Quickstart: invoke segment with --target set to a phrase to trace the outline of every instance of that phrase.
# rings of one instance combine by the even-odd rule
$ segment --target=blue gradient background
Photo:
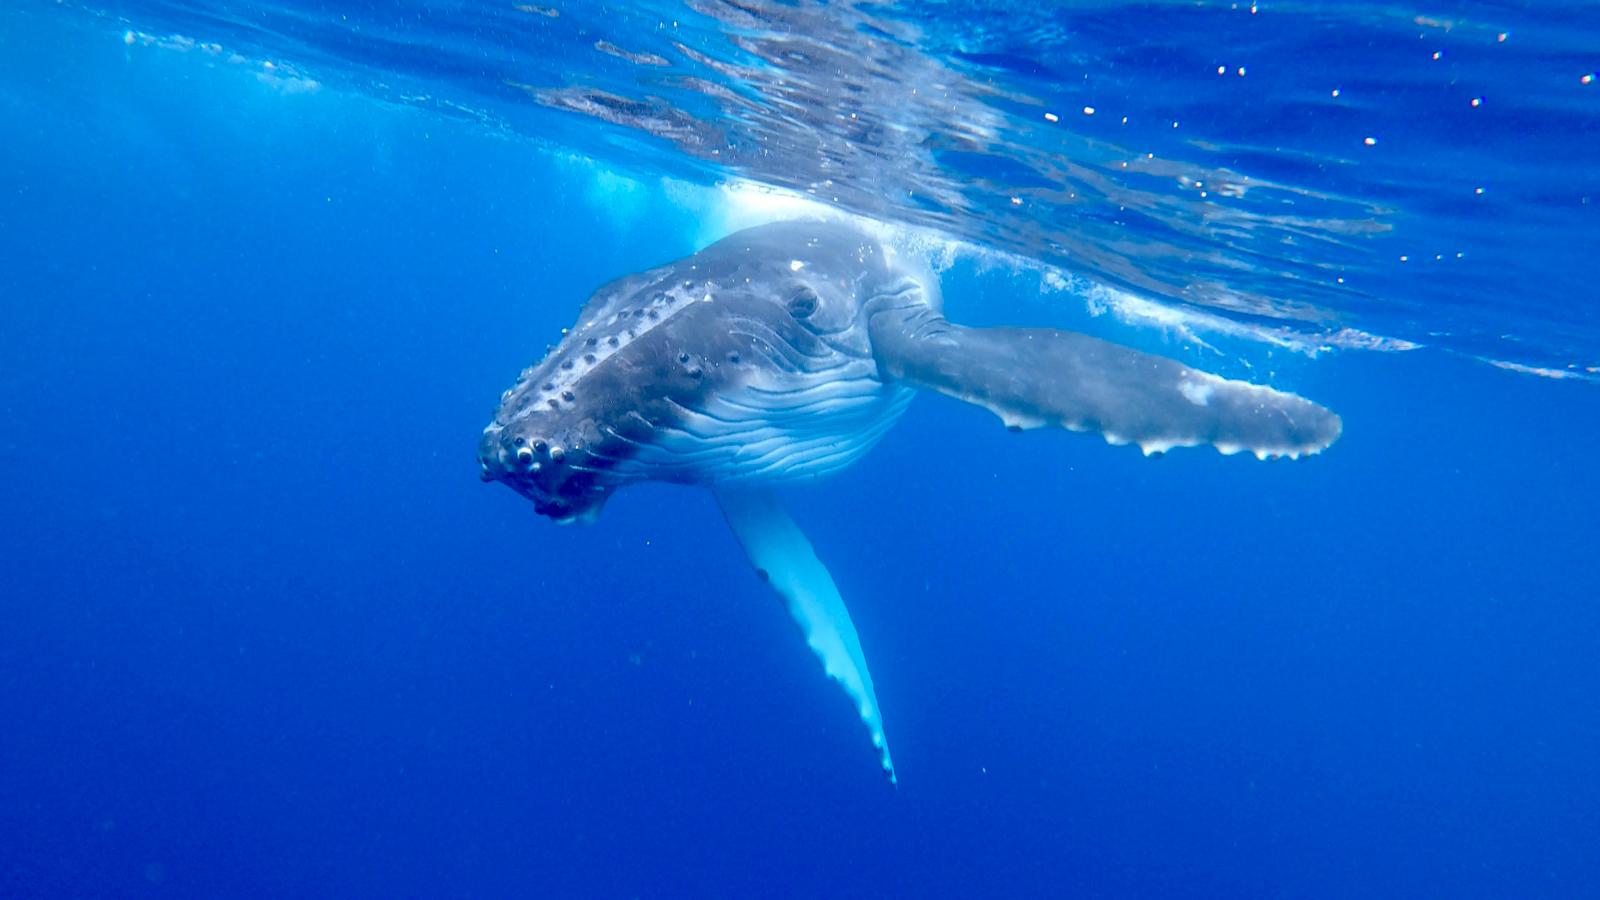
[[[1600,894],[1600,601],[1596,387],[1525,377],[1431,352],[1280,360],[1286,383],[1342,413],[1347,435],[1315,461],[1268,465],[1191,450],[1154,461],[1068,433],[1006,434],[986,412],[927,397],[865,462],[833,481],[792,493],[793,508],[850,600],[878,685],[902,785],[885,786],[858,722],[746,565],[706,494],[656,485],[624,492],[594,528],[553,528],[510,492],[479,485],[472,453],[498,393],[599,281],[694,249],[696,215],[648,185],[607,196],[591,170],[475,129],[329,91],[288,95],[242,72],[122,47],[48,18],[0,17],[0,694],[0,896],[742,897],[979,896],[1585,897]],[[1064,319],[1028,276],[964,262],[944,282],[951,311],[970,321]]]

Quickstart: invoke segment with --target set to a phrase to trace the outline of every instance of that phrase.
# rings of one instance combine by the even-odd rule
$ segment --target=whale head
[[[687,259],[616,280],[596,291],[563,337],[506,392],[479,445],[482,479],[502,482],[533,502],[537,512],[559,522],[591,521],[617,487],[640,481],[713,484],[731,481],[786,481],[814,477],[846,466],[873,445],[909,402],[911,390],[881,381],[867,329],[872,309],[906,303],[928,305],[923,282],[889,259],[878,242],[859,232],[818,223],[781,223],[741,232]]]

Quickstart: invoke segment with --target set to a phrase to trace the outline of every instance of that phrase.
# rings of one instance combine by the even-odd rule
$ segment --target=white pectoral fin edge
[[[854,704],[879,753],[880,764],[892,784],[895,776],[877,699],[855,627],[832,578],[806,538],[771,490],[724,486],[715,492],[726,520],[758,573],[784,600],[791,616],[800,627],[810,648],[819,657],[829,677],[839,682]]]

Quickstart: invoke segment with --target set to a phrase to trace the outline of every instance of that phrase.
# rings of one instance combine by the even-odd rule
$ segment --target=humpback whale
[[[1079,333],[1039,328],[967,328],[944,319],[938,281],[927,269],[851,225],[796,220],[742,230],[684,259],[607,283],[594,293],[564,337],[506,391],[478,446],[482,479],[503,483],[533,502],[536,512],[561,523],[592,520],[616,489],[646,479],[704,486],[714,491],[726,519],[761,579],[782,598],[813,652],[852,700],[891,783],[896,778],[881,714],[858,634],[829,572],[774,493],[776,486],[841,470],[864,455],[900,417],[917,391],[931,391],[988,408],[1012,431],[1048,426],[1098,434],[1111,444],[1136,444],[1148,454],[1207,443],[1227,455],[1244,451],[1263,459],[1315,454],[1337,439],[1342,425],[1335,413],[1297,395],[1217,375]]]

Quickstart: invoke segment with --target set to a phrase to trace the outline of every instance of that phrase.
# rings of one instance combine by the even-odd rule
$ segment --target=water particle
[[[1470,101],[1470,105],[1475,108],[1480,107],[1484,100],[1480,97],[1476,97]]]
[[[1011,205],[1018,206],[1022,205],[1022,197],[1014,196],[1010,198]]]
[[[1364,138],[1363,143],[1367,146],[1375,146],[1377,143],[1377,139],[1374,137],[1369,136],[1369,137]]]
[[[1331,96],[1334,98],[1338,98],[1341,94],[1341,90],[1337,88],[1331,90]]]
[[[1089,116],[1094,115],[1096,111],[1094,106],[1084,106],[1082,111],[1084,115]]]
[[[1443,55],[1443,51],[1434,51],[1432,55],[1432,59],[1436,61],[1440,60]]]
[[[1045,120],[1054,123],[1059,121],[1059,117],[1057,114],[1050,112],[1046,112],[1044,115]]]
[[[1586,74],[1580,77],[1580,84],[1589,85],[1595,81],[1595,74]]]
[[[1222,76],[1226,74],[1226,66],[1219,65],[1216,70],[1217,76]]]
[[[1237,68],[1236,73],[1238,77],[1245,77],[1247,73],[1245,67],[1241,66]]]
[[[1506,41],[1509,36],[1509,32],[1502,32],[1497,35],[1497,41],[1502,43]]]

